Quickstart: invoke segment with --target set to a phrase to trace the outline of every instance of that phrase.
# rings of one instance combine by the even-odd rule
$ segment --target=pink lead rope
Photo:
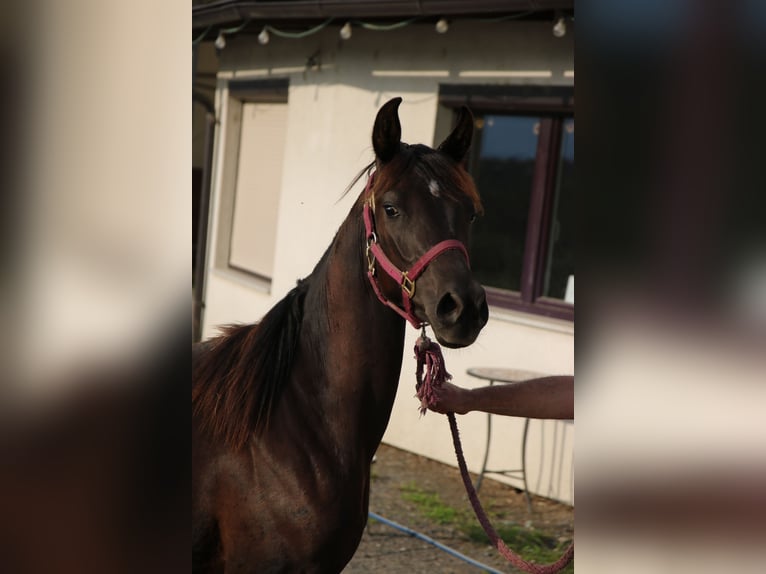
[[[556,562],[545,565],[539,565],[528,562],[509,548],[498,535],[489,520],[479,500],[468,471],[464,456],[454,413],[447,413],[462,479],[476,516],[492,543],[503,556],[516,567],[532,574],[553,574],[560,571],[574,558],[574,543],[570,544],[564,553]],[[446,371],[440,346],[427,337],[424,329],[415,346],[415,357],[417,361],[416,377],[417,381],[416,388],[417,396],[421,401],[421,415],[434,403],[434,390],[453,377]],[[425,366],[425,377],[422,375]]]

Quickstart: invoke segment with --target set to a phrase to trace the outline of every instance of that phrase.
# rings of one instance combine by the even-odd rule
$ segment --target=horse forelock
[[[461,203],[467,198],[476,214],[483,214],[483,206],[477,189],[472,178],[465,168],[444,154],[425,145],[405,145],[400,152],[375,175],[373,191],[377,199],[386,191],[394,187],[401,186],[401,182],[409,177],[415,178],[433,194],[433,189],[437,187],[439,196]]]
[[[192,410],[202,430],[234,449],[241,448],[255,433],[263,430],[268,424],[270,415],[291,372],[300,332],[303,315],[303,303],[308,286],[305,280],[292,290],[255,325],[230,325],[223,328],[221,336],[201,344],[196,348],[193,363]]]

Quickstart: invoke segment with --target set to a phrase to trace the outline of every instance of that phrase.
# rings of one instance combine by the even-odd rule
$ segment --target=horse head
[[[366,195],[374,233],[368,228],[368,259],[370,274],[379,297],[405,309],[404,314],[397,310],[414,325],[429,323],[438,341],[448,347],[457,348],[472,344],[488,320],[488,310],[484,288],[472,277],[466,248],[471,222],[483,211],[477,190],[463,163],[472,139],[473,117],[467,107],[462,108],[455,128],[438,148],[402,143],[398,108],[402,98],[395,98],[386,103],[378,112],[373,129],[372,140],[376,158],[376,172]],[[378,260],[386,258],[401,275],[387,269],[385,274],[374,268],[376,264],[385,268]],[[377,251],[370,256],[371,242]]]

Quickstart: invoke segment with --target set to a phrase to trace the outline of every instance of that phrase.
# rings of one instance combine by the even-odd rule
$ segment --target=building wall
[[[447,34],[437,35],[431,25],[412,25],[396,31],[376,32],[355,28],[351,40],[340,41],[337,26],[301,40],[272,37],[269,45],[261,46],[252,38],[230,38],[221,56],[216,99],[219,118],[211,218],[212,227],[203,336],[210,337],[222,323],[256,321],[300,279],[311,272],[362,188],[361,182],[344,198],[341,194],[356,173],[374,158],[370,138],[374,116],[381,105],[394,96],[403,97],[400,113],[404,142],[434,144],[436,126],[439,83],[573,85],[573,32],[561,39],[552,36],[550,23],[484,23],[454,22]],[[227,268],[219,257],[230,217],[225,203],[232,186],[231,150],[237,143],[236,107],[229,98],[228,86],[231,79],[289,77],[287,136],[278,214],[274,275],[270,285]],[[446,363],[457,384],[474,387],[483,384],[464,374],[471,366],[504,366],[555,374],[573,373],[573,323],[492,308],[488,325],[472,347],[455,351],[445,350]],[[411,356],[416,332],[408,330],[401,380],[385,443],[455,465],[446,418],[431,413],[421,418],[414,397],[414,363]],[[572,502],[572,470],[573,424],[534,420],[530,428],[527,462],[530,490],[563,501]],[[522,420],[494,416],[490,467],[515,468],[519,467]],[[486,415],[475,413],[458,418],[470,469],[480,468],[485,441]],[[306,69],[306,61],[313,56],[322,66]]]

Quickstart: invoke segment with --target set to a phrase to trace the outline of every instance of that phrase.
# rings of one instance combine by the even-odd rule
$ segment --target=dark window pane
[[[550,232],[543,291],[544,296],[573,302],[574,262],[574,118],[563,121],[562,138]]]
[[[476,119],[476,141],[471,164],[471,171],[482,198],[485,214],[474,223],[470,247],[472,268],[478,280],[485,285],[516,291],[520,290],[522,266],[532,183],[536,158],[540,118],[534,117],[487,115]]]

